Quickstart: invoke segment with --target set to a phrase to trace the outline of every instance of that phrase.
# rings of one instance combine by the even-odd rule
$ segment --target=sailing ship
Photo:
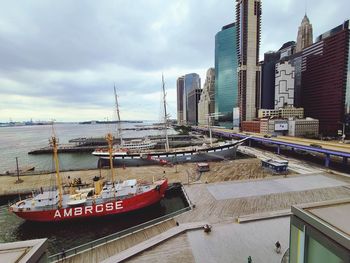
[[[167,131],[168,129],[168,117],[166,103],[166,96],[164,78],[162,75],[162,92],[163,98],[164,118],[163,122],[165,135],[165,144],[163,150],[140,150],[136,151],[133,149],[129,149],[126,147],[120,147],[115,149],[112,154],[113,162],[114,165],[123,166],[136,166],[145,165],[162,164],[160,165],[188,162],[202,162],[229,159],[236,155],[236,150],[238,145],[242,144],[246,140],[250,137],[237,141],[234,141],[213,145],[211,137],[211,131],[209,121],[208,124],[208,129],[210,132],[210,146],[204,145],[201,147],[174,148],[170,150]],[[92,154],[99,158],[97,167],[105,167],[110,165],[108,153],[104,150],[97,149]],[[119,110],[118,103],[116,103],[117,107],[117,114],[119,118]]]
[[[53,155],[55,162],[57,188],[46,190],[41,189],[38,194],[34,194],[29,198],[15,202],[14,204],[10,205],[9,210],[25,220],[44,222],[49,222],[98,217],[110,215],[115,215],[140,209],[149,206],[158,202],[162,199],[168,186],[167,179],[158,180],[151,183],[138,183],[136,179],[121,181],[115,181],[115,172],[113,168],[112,155],[112,149],[113,137],[109,133],[106,138],[109,146],[111,177],[111,181],[103,183],[101,177],[94,177],[94,187],[88,188],[84,188],[80,190],[70,189],[70,193],[65,193],[62,184],[62,179],[59,172],[59,164],[57,152],[57,140],[55,136],[51,138],[50,142],[53,149]]]

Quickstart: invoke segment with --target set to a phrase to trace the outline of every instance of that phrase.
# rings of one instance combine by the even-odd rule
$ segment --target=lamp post
[[[346,136],[345,133],[345,127],[346,123],[344,122],[340,122],[338,121],[339,124],[342,124],[342,134],[341,138],[342,138],[341,140],[344,144]]]
[[[210,142],[210,146],[213,147],[212,138],[211,120],[211,118],[216,117],[223,116],[223,114],[219,113],[212,113],[210,114],[206,114],[207,118],[207,123],[209,132]]]
[[[20,174],[18,162],[18,157],[16,157],[16,165],[17,179],[15,183],[18,184],[16,183],[21,183],[24,181],[20,179],[19,174]]]

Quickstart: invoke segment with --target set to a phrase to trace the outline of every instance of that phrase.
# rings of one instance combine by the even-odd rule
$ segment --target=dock
[[[249,255],[256,261],[264,258],[263,262],[281,262],[284,252],[288,249],[289,239],[289,218],[291,205],[345,199],[350,197],[350,178],[321,170],[311,165],[304,169],[302,163],[292,160],[293,167],[298,163],[300,171],[306,173],[298,174],[290,174],[286,176],[268,176],[257,178],[247,175],[243,177],[230,177],[225,180],[225,176],[215,179],[215,174],[229,174],[224,172],[229,166],[222,169],[220,173],[219,169],[198,181],[193,181],[183,187],[192,204],[193,209],[185,213],[178,215],[173,218],[179,224],[146,241],[142,241],[132,247],[126,248],[119,253],[112,255],[105,249],[104,262],[118,262],[125,259],[129,262],[180,262],[184,263],[201,262],[246,262]],[[212,227],[211,233],[205,233],[202,228],[187,232],[183,232],[165,239],[169,232],[176,232],[176,228],[182,225],[195,224],[201,224],[207,221]],[[276,239],[282,243],[282,254],[276,254],[273,249]],[[86,262],[98,262],[85,257]],[[252,175],[248,168],[244,173]],[[230,164],[239,166],[239,162]],[[65,262],[79,262],[71,260]]]
[[[113,243],[109,243],[63,260],[70,263],[81,262],[125,262],[180,262],[184,263],[201,262],[244,262],[249,255],[256,259],[266,259],[262,262],[281,262],[284,253],[276,254],[273,249],[274,242],[280,241],[284,252],[287,248],[289,240],[289,223],[290,205],[296,204],[345,199],[350,197],[349,180],[344,181],[335,179],[329,174],[322,173],[311,175],[303,175],[290,178],[295,180],[293,192],[286,188],[276,194],[276,185],[288,179],[283,177],[277,179],[269,178],[253,180],[218,182],[209,184],[201,183],[193,183],[184,187],[187,194],[193,205],[191,210],[176,216],[166,221],[166,227],[161,224],[126,235]],[[247,189],[254,187],[258,183],[264,183],[268,192],[257,192],[247,196]],[[203,228],[204,224],[209,224],[213,227],[211,233],[205,233]],[[323,181],[321,188],[317,188],[317,181]],[[229,190],[236,187],[242,190],[239,192]]]
[[[139,180],[149,180],[153,177],[167,177],[170,182],[183,182],[184,190],[191,204],[191,210],[173,216],[162,221],[125,234],[110,242],[91,247],[87,244],[83,252],[61,259],[55,258],[61,262],[117,262],[124,261],[136,263],[143,262],[179,262],[183,263],[202,262],[246,262],[248,256],[252,256],[254,262],[281,262],[284,252],[288,249],[289,239],[289,217],[291,205],[346,199],[350,198],[350,176],[326,170],[317,166],[294,159],[289,159],[289,164],[292,171],[285,175],[275,175],[270,171],[263,168],[259,159],[254,158],[209,163],[211,170],[198,176],[196,164],[189,163],[168,167],[151,166],[147,167],[117,168],[117,176],[123,176],[123,179],[135,178]],[[0,177],[0,195],[14,186],[17,191],[20,186],[14,184],[14,177]],[[98,170],[63,173],[64,178],[69,175],[72,179],[78,176],[84,181],[93,177]],[[49,178],[35,178],[30,185],[30,178],[24,177],[24,185],[33,187],[38,184],[38,179],[49,182]],[[261,158],[266,155],[260,150],[250,151],[249,147],[245,146],[241,149],[249,152],[253,155]],[[276,239],[282,244],[282,253],[278,254],[273,250]],[[212,226],[211,233],[206,233],[201,226],[205,223]],[[102,176],[108,176],[108,170],[102,170]],[[269,158],[276,159],[275,155],[269,152]]]
[[[168,178],[169,183],[180,182],[184,184],[193,183],[205,183],[235,180],[241,180],[251,178],[259,178],[272,177],[272,173],[262,168],[259,159],[247,158],[249,159],[241,159],[217,162],[210,162],[210,171],[202,173],[202,176],[198,177],[197,167],[196,163],[187,163],[175,165],[171,167],[169,166],[160,167],[159,165],[119,168],[115,169],[118,178],[125,180],[130,179],[136,179],[140,181],[150,181],[164,177]],[[22,183],[16,184],[17,177],[12,175],[0,175],[0,196],[18,195],[24,193],[30,193],[33,189],[37,189],[39,184],[43,188],[51,186],[51,181],[55,176],[55,172],[40,172],[36,171],[27,176],[21,175]],[[63,184],[68,184],[68,176],[73,180],[80,177],[82,182],[92,182],[92,177],[100,175],[105,178],[109,178],[110,169],[90,169],[92,170],[68,171],[61,171],[61,175],[63,180]]]
[[[97,148],[107,148],[107,143],[105,137],[97,137],[87,138],[84,137],[80,138],[76,138],[69,140],[69,144],[60,144],[58,147],[58,153],[91,153]],[[184,147],[198,145],[202,145],[204,139],[187,135],[169,135],[169,144],[171,148],[178,147]],[[157,143],[154,149],[164,149],[165,136],[156,136],[147,136],[151,141],[155,141]],[[48,154],[52,153],[52,147],[47,146],[29,151],[28,154],[36,155],[41,154]],[[120,144],[120,138],[113,138],[113,144]],[[140,139],[140,137],[132,137],[128,138],[125,138],[125,140],[131,140]]]

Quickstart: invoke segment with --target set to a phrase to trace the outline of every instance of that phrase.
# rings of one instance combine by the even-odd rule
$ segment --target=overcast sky
[[[115,118],[114,111],[113,84],[117,85],[122,119],[137,119],[160,120],[161,73],[165,77],[169,110],[172,118],[176,118],[176,78],[187,73],[196,72],[201,75],[203,85],[206,70],[214,65],[214,37],[221,27],[235,21],[235,0],[140,0],[126,1],[112,0],[90,1],[68,0],[52,1],[44,0],[0,1],[0,122],[30,120],[78,121],[95,119]],[[297,30],[305,12],[305,0],[262,0],[262,33],[261,58],[266,51],[279,49],[284,42],[296,40]],[[314,37],[338,25],[350,17],[350,7],[349,0],[308,0],[307,13],[313,26]]]

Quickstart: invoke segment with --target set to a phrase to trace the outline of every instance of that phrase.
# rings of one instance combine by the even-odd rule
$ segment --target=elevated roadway
[[[350,156],[350,144],[309,139],[287,136],[280,136],[268,138],[265,138],[263,134],[253,133],[248,133],[234,132],[228,129],[212,129],[212,134],[218,136],[226,138],[238,138],[240,139],[249,137],[249,142],[254,141],[271,145],[275,145],[277,148],[277,153],[280,153],[281,146],[287,148],[291,150],[299,150],[307,152],[312,152],[317,153],[324,154],[325,158],[325,166],[329,168],[330,158],[331,156],[335,156],[339,157],[343,159],[343,164],[347,165],[348,159]],[[193,130],[208,132],[208,129],[204,127],[192,127]]]

